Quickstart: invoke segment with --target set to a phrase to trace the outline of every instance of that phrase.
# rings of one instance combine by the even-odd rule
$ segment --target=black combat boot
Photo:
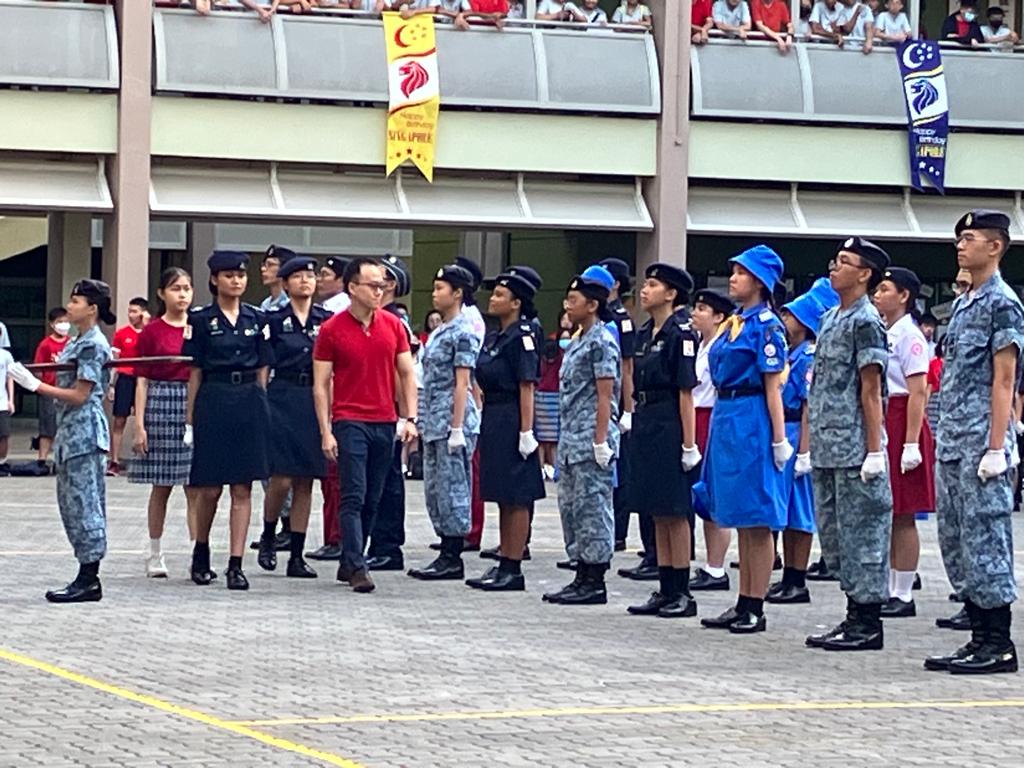
[[[968,622],[972,635],[970,641],[950,654],[927,657],[924,662],[925,669],[933,671],[949,671],[949,664],[953,661],[966,658],[971,655],[982,646],[984,639],[984,628],[981,621],[981,616],[976,607],[970,600],[966,600],[962,611]]]
[[[848,625],[844,631],[823,641],[820,647],[830,651],[849,651],[882,650],[884,642],[882,622],[880,614],[882,603],[855,603],[854,620]]]
[[[575,592],[583,582],[585,571],[584,567],[577,567],[575,571],[576,575],[572,582],[555,592],[547,593],[543,594],[542,599],[544,602],[559,603],[564,595]]]
[[[981,645],[970,654],[963,658],[951,660],[948,666],[949,671],[954,674],[981,674],[1014,673],[1018,671],[1018,660],[1015,647],[1010,637],[1011,613],[1009,604],[990,609],[975,608],[982,626],[983,638]]]
[[[605,563],[592,564],[581,561],[580,568],[583,572],[583,579],[575,589],[565,592],[557,602],[566,605],[582,605],[607,604],[607,593],[604,578],[604,574],[608,567]]]
[[[407,575],[422,580],[462,580],[464,576],[464,567],[461,555],[463,548],[463,540],[462,536],[452,537],[442,537],[440,554],[434,561],[424,568],[420,569],[410,569]]]
[[[847,597],[847,605],[846,616],[842,622],[830,630],[826,632],[808,636],[805,640],[805,646],[816,648],[821,648],[826,641],[845,633],[849,625],[855,621],[857,615],[856,604],[851,598]]]
[[[94,602],[102,600],[102,589],[98,575],[99,561],[80,565],[79,572],[75,579],[63,588],[46,592],[45,597],[50,603],[62,603]]]

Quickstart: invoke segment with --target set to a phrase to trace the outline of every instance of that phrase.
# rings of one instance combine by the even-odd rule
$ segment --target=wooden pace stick
[[[153,356],[149,357],[120,358],[112,360],[104,364],[103,368],[115,368],[125,366],[142,366],[173,363],[190,363],[193,359],[188,356]],[[69,371],[77,369],[77,364],[70,362],[63,363],[41,363],[25,364],[25,368],[31,371]]]

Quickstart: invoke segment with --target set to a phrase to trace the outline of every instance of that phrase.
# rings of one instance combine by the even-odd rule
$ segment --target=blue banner
[[[911,183],[915,189],[923,190],[923,180],[930,182],[940,193],[944,193],[948,132],[948,98],[938,42],[923,40],[909,40],[900,45],[897,52],[908,116],[910,170]]]

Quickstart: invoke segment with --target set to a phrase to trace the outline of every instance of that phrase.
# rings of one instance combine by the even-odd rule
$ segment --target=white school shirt
[[[9,405],[7,384],[9,368],[14,362],[13,355],[6,349],[0,349],[0,414],[9,412]]]
[[[876,18],[875,22],[876,30],[883,33],[890,35],[901,33],[911,35],[911,29],[910,24],[905,13],[901,12],[895,16],[888,12],[883,12]]]
[[[561,13],[564,9],[565,3],[560,0],[540,0],[537,7],[536,12],[538,14],[556,14]]]
[[[642,3],[638,3],[636,7],[631,11],[625,3],[615,10],[612,19],[612,23],[634,23],[641,22],[651,17],[652,13],[648,7]]]
[[[699,344],[695,362],[695,367],[698,384],[692,391],[694,407],[699,408],[712,408],[717,401],[717,391],[712,382],[709,367],[709,353],[713,341],[709,339]]]
[[[860,50],[866,41],[868,24],[874,25],[874,17],[868,6],[861,4],[855,4],[852,8],[844,7],[842,23],[847,23],[856,16],[856,21],[849,35],[849,39],[844,42],[844,49],[853,50]]]
[[[889,353],[886,376],[889,395],[908,395],[907,378],[914,375],[927,374],[929,367],[929,355],[927,342],[922,332],[908,313],[887,330],[887,341]]]
[[[730,6],[726,0],[717,0],[714,4],[712,14],[713,19],[717,23],[724,23],[736,27],[746,23],[750,23],[751,19],[748,3],[743,0],[734,8]]]
[[[323,307],[335,314],[345,311],[352,304],[349,295],[343,291],[330,298],[322,302]]]
[[[817,23],[827,31],[833,32],[845,22],[845,16],[846,8],[838,2],[834,8],[830,10],[824,2],[818,2],[813,7],[809,21],[811,23]]]

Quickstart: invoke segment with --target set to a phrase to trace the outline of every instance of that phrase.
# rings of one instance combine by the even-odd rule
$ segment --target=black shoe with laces
[[[698,568],[694,573],[689,584],[690,591],[728,591],[730,588],[730,582],[728,574],[724,574],[720,577],[713,576],[702,568]]]

